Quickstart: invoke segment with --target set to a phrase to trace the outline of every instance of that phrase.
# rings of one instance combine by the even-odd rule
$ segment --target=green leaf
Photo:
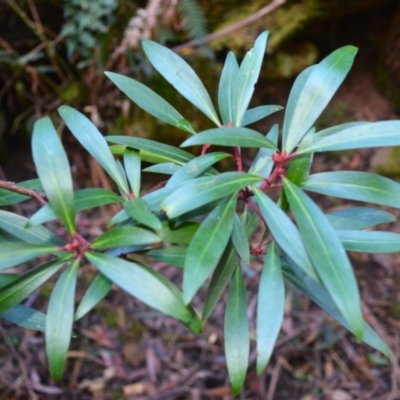
[[[201,287],[217,265],[228,243],[232,231],[236,204],[237,194],[235,193],[227,199],[221,202],[207,217],[200,226],[193,238],[188,248],[185,263],[183,281],[183,299],[186,304],[190,303],[197,290]]]
[[[206,299],[204,305],[202,317],[203,321],[204,321],[209,317],[219,300],[225,288],[231,279],[233,273],[235,269],[239,267],[239,262],[236,253],[231,245],[228,245],[223,254],[213,274],[208,290]]]
[[[46,228],[42,226],[30,227],[26,227],[29,222],[28,218],[6,211],[0,210],[0,228],[21,240],[28,243],[35,244],[46,244],[63,245],[64,241],[59,237],[55,235],[50,231]]]
[[[325,288],[306,276],[299,279],[292,274],[288,272],[287,268],[282,268],[285,275],[290,281],[292,283],[303,292],[320,307],[347,329],[354,334],[354,332],[351,327],[341,314],[331,296]],[[364,334],[361,340],[391,358],[391,350],[365,321],[363,321],[363,328]],[[291,261],[290,266],[292,268],[296,268],[296,264]],[[295,271],[296,275],[300,271]]]
[[[154,165],[151,166],[144,169],[143,168],[143,172],[148,172],[164,174],[168,175],[172,175],[176,172],[181,168],[183,168],[181,166],[171,162],[167,162],[169,163],[162,163]]]
[[[186,147],[196,145],[210,144],[217,145],[235,147],[244,147],[267,148],[273,152],[276,150],[276,146],[269,140],[266,137],[254,130],[242,127],[221,127],[207,130],[199,133],[196,135],[189,138],[182,143],[180,147]]]
[[[359,230],[368,228],[379,224],[392,222],[396,221],[396,216],[388,212],[367,207],[350,207],[331,212],[331,213],[326,214],[327,219],[335,230]]]
[[[336,231],[338,236],[346,250],[352,251],[372,253],[379,253],[400,252],[400,234],[391,232],[371,231],[349,230],[345,230],[343,231]]]
[[[144,199],[137,198],[130,201],[123,202],[123,206],[129,216],[143,225],[155,230],[158,230],[162,228],[162,224],[159,218],[148,209],[148,205]]]
[[[29,329],[36,330],[44,332],[45,330],[46,319],[46,315],[32,308],[22,305],[17,305],[9,309],[1,313],[0,312],[0,317],[6,320],[24,328]]]
[[[256,175],[262,178],[268,178],[271,173],[272,169],[274,165],[274,161],[272,159],[272,155],[269,149],[261,148],[254,159],[251,165],[249,170],[249,174]],[[270,130],[266,137],[277,147],[278,142],[279,132],[279,127],[276,123]],[[258,186],[263,183],[261,182],[256,185]]]
[[[261,180],[260,178],[239,172],[228,172],[215,176],[198,178],[186,182],[186,184],[171,193],[161,204],[162,209],[166,212],[169,218],[174,218],[187,212],[193,210],[238,191],[247,186],[255,183]]]
[[[156,271],[142,265],[104,254],[89,252],[85,254],[89,261],[99,269],[101,273],[130,294],[146,304],[160,311],[181,321],[192,330],[198,334],[201,330],[201,324],[199,319],[195,312],[191,307],[184,304],[177,288],[169,281]]]
[[[354,46],[344,46],[331,54],[309,71],[305,72],[306,82],[303,76],[295,90],[302,90],[299,94],[296,93],[289,98],[294,102],[288,106],[288,118],[285,114],[284,133],[284,145],[283,150],[290,154],[304,136],[313,125],[333,96],[343,81],[351,67],[357,50]]]
[[[314,202],[299,188],[285,178],[284,183],[285,192],[298,225],[304,244],[317,272],[323,283],[334,300],[338,308],[351,327],[357,338],[361,339],[363,334],[363,321],[362,317],[359,293],[356,280],[350,262],[342,245],[336,233],[322,212]]]
[[[236,77],[232,106],[233,110],[233,124],[238,127],[242,125],[242,121],[253,94],[255,85],[259,77],[261,66],[265,52],[268,35],[267,31],[262,32],[256,40],[253,48],[249,51],[247,53],[241,64]]]
[[[320,134],[316,135],[312,144],[300,148],[298,154],[314,152],[332,151],[364,148],[388,146],[396,146],[400,145],[400,121],[380,121],[382,122],[366,123],[350,127],[331,134],[327,136]]]
[[[282,106],[274,105],[266,105],[264,106],[259,106],[252,109],[247,110],[243,117],[242,126],[246,126],[256,122],[274,113],[283,109],[283,107]]]
[[[240,268],[236,268],[233,278],[231,282],[228,297],[225,313],[224,328],[224,341],[225,353],[228,371],[234,395],[237,395],[242,389],[245,379],[248,366],[249,352],[250,348],[249,329],[247,314],[247,309],[246,290]]]
[[[73,187],[69,162],[57,132],[49,118],[45,117],[35,122],[33,131],[32,142],[32,154],[39,177],[47,197],[55,213],[65,226],[70,235],[75,232],[75,217]]]
[[[204,172],[208,170],[210,166],[223,159],[231,156],[230,154],[221,152],[216,152],[214,153],[209,153],[195,158],[190,161],[173,174],[166,186],[169,187],[188,180],[195,178],[200,175]],[[215,175],[214,173],[210,173],[207,175]]]
[[[285,305],[285,290],[280,260],[276,246],[273,242],[269,247],[260,279],[258,295],[257,314],[257,376],[261,375],[269,361],[283,321]]]
[[[303,154],[294,158],[290,163],[285,175],[286,178],[296,185],[300,185],[309,174],[311,167],[313,159],[313,153],[308,154]],[[289,206],[284,192],[282,192],[279,201],[279,205],[284,211],[288,210]],[[311,128],[302,141],[306,143],[311,143],[313,139],[315,132],[315,128]]]
[[[160,242],[160,237],[150,231],[140,228],[132,226],[121,226],[113,229],[104,233],[92,242],[91,249],[102,250],[110,248],[134,245],[146,245],[154,243]]]
[[[217,114],[214,108],[209,95],[203,84],[190,66],[180,57],[175,53],[167,48],[149,40],[142,40],[142,46],[144,51],[155,69],[184,97],[211,119],[215,123],[219,126],[220,124]]]
[[[18,304],[27,297],[57,272],[70,256],[68,256],[61,259],[53,260],[33,269],[22,275],[0,291],[0,313]]]
[[[74,193],[75,201],[74,206],[75,212],[83,211],[97,207],[115,203],[119,203],[122,201],[120,197],[113,192],[100,188],[94,188],[92,189],[83,189],[79,190]],[[50,205],[48,203],[32,215],[28,222],[28,225],[33,226],[39,225],[57,218],[57,217]]]
[[[302,189],[336,197],[373,203],[398,208],[400,208],[400,184],[387,178],[372,173],[353,171],[337,171],[333,172],[328,172],[310,175],[307,180],[303,182]]]
[[[179,112],[160,96],[148,87],[135,80],[122,75],[111,72],[105,72],[106,76],[124,93],[135,103],[144,110],[156,118],[162,121],[186,131],[192,134],[196,133],[189,123],[184,125],[180,122],[185,119]]]
[[[8,285],[20,277],[18,276],[20,275],[7,273],[2,273],[1,275],[0,273],[0,289]]]
[[[234,217],[233,229],[231,236],[232,243],[239,257],[244,263],[247,267],[250,263],[250,258],[249,243],[246,232],[245,228],[242,221],[235,212]]]
[[[296,110],[297,104],[302,93],[305,85],[310,75],[317,65],[312,65],[301,72],[297,77],[290,92],[288,100],[285,111],[282,134],[282,148],[285,148],[288,136],[288,129],[291,124],[294,114]]]
[[[315,136],[315,138],[319,140],[319,139],[332,135],[349,128],[353,128],[357,127],[359,128],[365,125],[373,124],[373,122],[359,121],[355,121],[357,122],[352,122],[340,124],[335,126],[324,129],[323,130],[318,132]],[[313,143],[304,144],[306,143],[301,143],[299,146],[299,150],[306,146],[308,146]]]
[[[4,189],[0,189],[0,206],[4,206],[16,204],[32,198],[29,196],[23,195]],[[28,189],[42,190],[42,186],[39,179],[30,180],[18,183],[17,185]]]
[[[141,162],[140,155],[138,151],[128,149],[124,153],[124,164],[127,177],[132,191],[135,197],[139,197],[140,193],[141,179]]]
[[[183,165],[195,157],[191,154],[178,148],[166,144],[153,141],[145,138],[122,136],[106,136],[106,141],[121,144],[140,151],[141,160],[156,163],[172,162],[176,164]]]
[[[125,183],[125,179],[118,168],[114,158],[104,138],[93,123],[85,116],[79,112],[68,106],[61,106],[58,110],[60,115],[72,133],[81,144],[103,168],[118,186],[125,194],[130,193]]]
[[[155,249],[150,250],[143,253],[146,257],[149,257],[168,264],[179,267],[184,268],[187,251],[188,247],[186,246],[169,246],[171,247],[166,247]]]
[[[239,70],[239,66],[235,56],[233,52],[229,52],[225,61],[225,63],[221,74],[218,91],[218,98],[219,108],[224,125],[229,122],[233,122],[233,105],[235,89],[237,74]]]
[[[54,253],[60,250],[55,246],[50,246],[31,244],[27,243],[13,242],[0,242],[0,271],[8,268],[13,267],[43,255]]]
[[[164,242],[184,244],[189,244],[193,238],[198,229],[200,224],[196,222],[186,222],[176,227],[164,225],[160,232],[158,232],[163,241]]]
[[[67,352],[69,347],[72,334],[72,330],[74,311],[74,301],[77,276],[77,271],[79,267],[79,261],[75,260],[62,274],[58,280],[51,294],[47,311],[45,337],[46,335],[46,352],[50,371],[54,380],[56,381],[60,380],[64,370]]]
[[[307,275],[311,276],[314,280],[319,281],[319,280],[309,256],[307,253],[303,239],[294,223],[290,219],[282,209],[265,194],[255,187],[253,189],[261,212],[274,239],[282,250],[296,260],[299,266]]]
[[[84,295],[75,313],[74,320],[76,321],[80,319],[85,315],[97,304],[105,297],[110,290],[112,286],[113,282],[102,274],[98,273],[89,286]]]

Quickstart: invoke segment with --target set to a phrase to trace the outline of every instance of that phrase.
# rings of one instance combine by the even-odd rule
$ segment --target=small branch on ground
[[[45,205],[47,204],[46,197],[45,193],[42,192],[34,189],[31,189],[16,185],[14,182],[9,182],[0,180],[0,188],[2,188],[19,194],[28,196],[36,199],[41,205]]]

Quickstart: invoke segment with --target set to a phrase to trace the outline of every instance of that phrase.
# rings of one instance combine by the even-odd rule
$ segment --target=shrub
[[[70,341],[73,323],[92,309],[107,293],[114,283],[144,303],[180,321],[197,334],[229,285],[224,324],[226,361],[234,393],[241,391],[247,370],[250,344],[245,285],[241,267],[261,263],[257,312],[257,373],[261,374],[269,360],[282,323],[285,297],[285,280],[291,283],[361,340],[390,357],[390,350],[363,319],[357,282],[346,251],[377,252],[395,252],[400,250],[400,234],[365,229],[395,220],[395,215],[377,208],[356,206],[326,213],[305,192],[311,192],[396,208],[400,208],[400,184],[367,172],[338,171],[310,174],[314,153],[381,146],[400,145],[400,121],[346,123],[316,132],[313,125],[344,79],[352,64],[357,50],[351,46],[340,48],[317,64],[304,70],[295,81],[287,103],[281,137],[278,126],[273,126],[266,136],[246,126],[280,110],[280,106],[266,105],[248,109],[264,56],[268,32],[263,32],[239,65],[233,53],[228,54],[218,88],[219,117],[204,86],[189,65],[172,51],[149,40],[142,41],[143,49],[156,70],[183,96],[207,116],[216,127],[197,133],[188,120],[157,94],[137,81],[111,72],[105,73],[133,102],[161,121],[189,134],[180,147],[201,146],[201,155],[197,157],[182,149],[147,139],[123,136],[103,136],[85,116],[68,106],[59,107],[59,114],[71,132],[108,174],[118,189],[117,193],[98,188],[74,191],[67,157],[56,130],[48,117],[42,118],[35,123],[32,140],[33,155],[39,179],[19,183],[1,182],[0,204],[6,207],[34,196],[43,206],[29,218],[4,210],[0,211],[0,255],[1,271],[45,255],[51,255],[51,260],[23,274],[0,274],[0,316],[20,325],[45,332],[48,361],[54,379],[61,378]],[[112,203],[121,209],[109,221],[110,229],[89,243],[76,228],[76,212]],[[46,315],[20,303],[37,288],[62,269],[50,297]],[[133,254],[142,254],[183,269],[182,291],[152,267],[131,259]],[[74,310],[74,294],[79,268],[89,262],[99,271],[78,306]],[[141,161],[153,163],[147,170],[166,174],[166,180],[147,192],[141,191]],[[57,218],[66,229],[68,236],[60,238],[42,224]],[[248,171],[244,172],[241,148],[259,149]],[[201,312],[190,305],[192,299],[208,281],[207,292]],[[213,165],[227,157],[234,157],[236,170],[220,173]],[[258,225],[263,228],[262,241],[255,245],[248,241]],[[209,151],[213,146],[225,146],[233,152]]]

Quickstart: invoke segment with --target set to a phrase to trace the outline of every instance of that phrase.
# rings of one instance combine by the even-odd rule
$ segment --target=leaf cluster
[[[198,334],[228,287],[224,324],[226,361],[234,393],[240,392],[246,376],[250,345],[246,288],[243,270],[261,263],[256,323],[257,373],[262,374],[270,358],[283,321],[285,300],[285,282],[295,286],[359,339],[390,357],[390,350],[363,318],[359,290],[347,251],[374,252],[396,252],[400,250],[400,234],[369,229],[379,224],[395,221],[395,215],[376,207],[357,206],[326,213],[306,192],[312,191],[329,196],[400,208],[400,184],[367,172],[338,171],[312,174],[313,155],[317,152],[400,144],[400,121],[348,123],[316,132],[314,124],[348,73],[357,51],[353,46],[342,47],[300,74],[294,84],[287,103],[281,135],[278,126],[273,126],[266,135],[246,126],[282,109],[274,105],[249,106],[263,61],[268,33],[263,31],[240,64],[232,52],[226,59],[218,90],[218,113],[203,83],[189,65],[172,51],[149,40],[143,41],[143,49],[156,70],[183,96],[210,119],[210,129],[197,133],[189,121],[157,94],[136,80],[111,72],[105,73],[133,102],[159,120],[190,135],[180,147],[201,146],[201,155],[196,157],[183,149],[142,138],[123,136],[103,136],[88,118],[71,107],[60,106],[59,114],[73,135],[106,172],[117,188],[117,193],[95,187],[74,192],[68,158],[55,128],[47,116],[35,122],[32,140],[32,149],[39,180],[20,183],[20,187],[43,191],[48,202],[29,218],[4,210],[0,210],[0,270],[12,268],[47,254],[47,261],[23,274],[0,273],[0,317],[29,328],[44,330],[50,370],[55,380],[61,377],[74,323],[101,301],[115,284],[144,303],[179,321]],[[76,213],[107,204],[116,204],[120,210],[109,220],[109,230],[90,241],[77,230]],[[59,276],[50,297],[46,315],[20,303],[55,274]],[[75,309],[74,296],[79,270],[87,262],[99,271]],[[150,265],[143,263],[143,256],[183,269],[181,290]],[[142,162],[152,163],[143,171],[162,173],[167,177],[150,191],[141,189]],[[28,196],[3,189],[0,193],[0,205],[10,205],[26,200]],[[43,224],[57,218],[69,234],[59,238]],[[245,172],[241,148],[254,147],[259,152]],[[234,157],[237,170],[220,173],[215,163],[228,157]],[[201,287],[207,287],[202,310],[195,310],[190,303]],[[250,238],[258,225],[262,233],[261,242],[254,244]],[[215,146],[224,146],[227,152],[213,151]]]

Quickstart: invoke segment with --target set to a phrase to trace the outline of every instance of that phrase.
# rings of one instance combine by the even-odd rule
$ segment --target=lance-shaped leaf
[[[274,163],[272,159],[272,155],[269,149],[261,148],[254,159],[249,169],[249,173],[255,175],[259,176],[263,178],[268,178],[272,170]],[[278,143],[279,131],[279,127],[276,123],[270,130],[266,136],[276,147]],[[257,185],[259,185],[263,182],[261,182]]]
[[[154,165],[151,166],[144,169],[143,168],[143,172],[148,172],[164,174],[168,175],[172,175],[176,172],[181,168],[183,168],[181,166],[171,162],[167,162],[169,163],[162,163]]]
[[[91,247],[92,249],[101,250],[117,247],[136,245],[146,245],[158,242],[161,240],[159,236],[148,230],[132,226],[121,226],[113,229],[104,233],[92,242]]]
[[[387,178],[372,173],[353,171],[336,171],[334,172],[328,172],[310,175],[307,180],[303,182],[302,187],[304,189],[323,194],[346,199],[361,201],[400,208],[400,184]]]
[[[357,128],[359,128],[365,125],[373,124],[375,122],[360,121],[356,121],[354,122],[350,122],[337,125],[324,129],[323,130],[316,133],[315,138],[316,139],[320,139],[345,130],[351,128],[359,127]],[[299,151],[303,148],[308,147],[312,144],[310,143],[301,143],[299,146]]]
[[[75,313],[74,320],[77,321],[85,315],[105,297],[110,290],[112,286],[113,282],[102,274],[98,273],[89,286],[77,308]]]
[[[332,226],[336,230],[359,230],[368,228],[379,224],[392,222],[396,221],[396,216],[386,211],[365,207],[350,207],[342,209],[326,214],[326,216]]]
[[[192,68],[180,57],[175,53],[169,49],[149,40],[143,40],[142,45],[143,49],[154,68],[184,97],[211,119],[215,124],[220,125],[219,119],[212,103],[209,95],[203,84]]]
[[[242,127],[221,127],[207,130],[189,138],[182,143],[180,147],[186,147],[196,145],[210,144],[234,147],[245,147],[266,148],[271,149],[271,153],[276,150],[276,146],[264,136],[258,132],[254,130]]]
[[[0,275],[0,288],[2,288],[8,285],[20,277],[18,276],[20,275],[7,273],[3,273],[1,274]]]
[[[262,180],[258,177],[239,172],[228,172],[215,176],[198,178],[187,182],[184,186],[177,189],[164,200],[161,204],[162,209],[166,212],[169,218],[174,218],[187,212],[193,210],[238,191],[247,186]]]
[[[317,134],[311,144],[307,146],[303,146],[299,149],[298,154],[314,152],[332,151],[354,149],[388,146],[396,146],[400,145],[400,121],[382,121],[380,122],[368,123],[352,126],[326,136]]]
[[[159,218],[148,209],[148,205],[144,199],[138,198],[123,203],[123,206],[129,216],[136,221],[143,225],[155,230],[158,230],[162,228],[162,224]]]
[[[179,291],[171,282],[156,271],[146,266],[104,254],[89,252],[85,254],[89,261],[99,269],[101,273],[130,294],[151,307],[156,309],[181,321],[193,331],[197,333],[201,332],[201,323],[193,308],[184,304]]]
[[[287,124],[285,115],[284,134],[284,145],[283,150],[290,154],[302,138],[313,125],[333,96],[343,81],[351,67],[357,50],[354,46],[345,46],[335,51],[310,70],[306,71],[305,76],[309,75],[304,83],[301,79],[296,89],[302,91],[297,95],[293,95],[293,104],[288,105],[288,120]]]
[[[227,245],[232,232],[237,194],[235,193],[227,199],[221,202],[207,217],[200,226],[193,238],[188,248],[185,263],[183,282],[183,299],[185,303],[189,303],[197,291],[204,283],[208,277],[217,265]]]
[[[250,346],[249,331],[249,326],[247,316],[247,309],[246,290],[242,275],[240,268],[236,268],[233,278],[230,285],[227,303],[225,312],[224,329],[224,343],[225,353],[228,371],[234,395],[238,394],[241,390],[245,380],[248,364]]]
[[[303,238],[303,242],[319,276],[342,314],[352,328],[357,338],[361,339],[363,334],[363,322],[361,310],[359,291],[352,267],[344,249],[336,233],[325,216],[315,203],[299,188],[285,178],[284,183],[285,192]]]
[[[143,253],[146,257],[149,257],[168,264],[171,265],[183,268],[185,266],[185,262],[188,246],[169,246],[171,247],[166,247],[155,249],[150,250]]]
[[[46,320],[46,329],[45,333],[46,339],[46,352],[50,371],[54,380],[56,381],[60,380],[65,366],[66,357],[72,334],[72,330],[74,311],[74,305],[75,291],[79,261],[75,260],[62,274],[58,280],[51,294],[48,306]]]
[[[20,194],[19,194],[9,190],[4,189],[0,189],[0,206],[4,206],[16,204],[26,200],[28,200],[32,197]],[[30,180],[18,183],[17,185],[28,189],[42,190],[42,186],[39,179]]]
[[[347,230],[342,231],[336,231],[338,236],[346,250],[352,251],[373,253],[377,253],[400,252],[400,234],[391,232],[373,231]]]
[[[250,263],[250,257],[249,242],[247,236],[245,227],[242,221],[236,213],[234,215],[234,220],[232,232],[231,237],[232,243],[239,257],[244,263],[247,267]]]
[[[189,244],[193,238],[198,229],[200,224],[196,222],[186,222],[174,227],[175,226],[164,225],[159,234],[164,242],[183,244]]]
[[[50,246],[16,242],[0,242],[0,270],[1,270],[16,266],[25,262],[46,254],[56,253],[59,249],[55,246]]]
[[[311,167],[313,159],[313,153],[308,154],[303,154],[294,158],[290,163],[288,168],[285,174],[285,177],[295,184],[300,185],[303,181],[309,174]],[[279,205],[284,211],[288,210],[289,206],[284,192],[282,192],[279,201]],[[311,143],[313,139],[315,132],[315,128],[312,128],[306,135],[301,142]]]
[[[129,190],[125,183],[125,178],[121,173],[109,148],[104,138],[93,123],[85,116],[76,110],[68,106],[61,106],[58,110],[60,115],[72,133],[81,144],[103,168],[118,186],[125,194],[129,193]]]
[[[354,334],[354,332],[346,320],[341,314],[331,296],[324,287],[311,279],[305,276],[299,279],[297,276],[301,272],[297,267],[295,263],[290,262],[290,267],[287,265],[282,265],[284,274],[287,279],[304,293],[320,307],[347,329]],[[386,356],[391,357],[391,350],[367,323],[363,321],[363,327],[364,333],[362,339],[362,341],[386,355]],[[296,275],[294,275],[292,270],[295,270]]]
[[[0,313],[18,304],[49,279],[52,275],[56,273],[67,260],[65,256],[63,259],[53,260],[25,273],[0,291]]]
[[[213,274],[208,290],[203,310],[202,318],[204,322],[208,317],[209,317],[219,300],[225,288],[231,279],[233,273],[235,269],[239,267],[239,262],[235,251],[232,245],[228,245],[224,252],[224,253]]]
[[[247,110],[243,118],[242,125],[242,126],[246,126],[265,118],[273,113],[274,113],[283,109],[283,107],[282,106],[274,105],[264,105],[266,106],[262,106],[256,107],[252,109]]]
[[[83,189],[79,190],[74,193],[75,200],[74,204],[75,212],[83,211],[92,208],[115,203],[119,203],[123,200],[116,194],[108,190],[100,188],[91,188],[89,189]],[[34,226],[39,225],[57,218],[57,217],[52,208],[49,204],[47,204],[34,213],[28,221],[28,226]]]
[[[46,228],[42,226],[30,227],[26,227],[29,222],[27,218],[4,210],[0,210],[0,228],[12,235],[16,237],[22,241],[33,244],[46,244],[63,245],[64,241],[59,237],[55,235],[50,231]]]
[[[236,77],[233,105],[233,124],[238,127],[242,125],[242,121],[253,94],[255,85],[258,79],[264,55],[268,36],[268,32],[266,31],[260,34],[256,40],[253,48],[248,51],[240,66],[239,70]]]
[[[219,108],[224,125],[229,122],[233,122],[233,106],[236,83],[237,74],[239,70],[239,66],[235,56],[233,52],[229,52],[224,65],[221,75],[218,91],[218,98]]]
[[[200,175],[210,167],[210,166],[223,159],[231,156],[230,154],[221,152],[214,153],[210,153],[197,157],[190,161],[177,171],[171,178],[166,185],[167,187],[172,186],[184,181],[195,178]]]
[[[183,165],[195,157],[191,154],[178,148],[166,144],[153,141],[145,138],[122,136],[107,136],[106,140],[110,142],[125,145],[133,149],[140,150],[140,155],[142,160],[154,163],[172,162],[176,164]]]
[[[129,182],[132,191],[135,197],[139,197],[140,193],[141,179],[141,161],[139,151],[127,149],[124,153],[124,164],[127,178]]]
[[[29,307],[22,305],[16,305],[10,309],[1,313],[0,312],[0,317],[6,320],[24,328],[29,329],[45,332],[46,315],[41,312]]]
[[[192,134],[196,133],[189,123],[182,124],[182,120],[186,120],[179,112],[160,96],[148,87],[137,81],[120,74],[118,74],[111,72],[105,72],[106,76],[124,93],[135,103],[144,110],[158,119],[169,124],[184,130]]]
[[[285,304],[285,291],[280,259],[276,246],[273,242],[269,247],[261,275],[258,293],[257,316],[257,376],[261,375],[269,361],[283,321]]]
[[[282,148],[285,148],[288,136],[288,130],[292,120],[300,97],[303,91],[305,85],[311,73],[318,65],[313,65],[303,70],[297,77],[292,87],[288,100],[285,111],[282,133]]]
[[[34,127],[32,141],[32,153],[36,168],[44,190],[49,201],[57,217],[61,220],[70,234],[75,231],[75,217],[73,187],[69,162],[57,132],[49,118],[45,117],[35,122]]]
[[[290,254],[292,258],[294,258],[302,270],[318,282],[319,279],[304,245],[303,240],[297,228],[294,224],[282,209],[265,194],[255,187],[253,189],[256,197],[258,205],[263,216],[273,237],[281,249],[286,253]]]

